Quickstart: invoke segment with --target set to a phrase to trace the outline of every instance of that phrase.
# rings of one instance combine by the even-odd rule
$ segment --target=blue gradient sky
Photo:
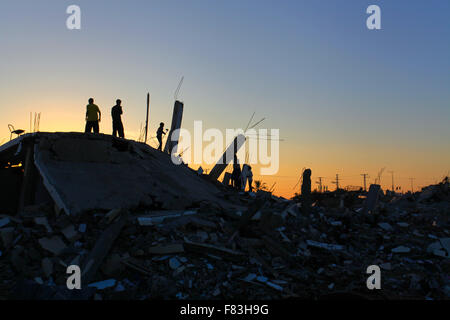
[[[373,178],[382,166],[396,172],[398,184],[406,189],[410,186],[409,177],[416,177],[415,186],[432,184],[450,170],[450,40],[450,2],[446,0],[416,1],[366,1],[362,0],[294,1],[214,1],[192,0],[180,1],[46,0],[42,1],[2,0],[0,6],[0,141],[9,139],[8,122],[29,130],[29,112],[42,112],[41,131],[83,131],[86,100],[93,96],[105,115],[100,131],[110,134],[111,127],[109,113],[116,98],[121,98],[125,107],[124,121],[128,137],[137,138],[140,125],[145,121],[145,102],[147,90],[152,96],[150,127],[153,134],[160,120],[170,124],[175,89],[181,76],[186,78],[179,97],[185,102],[184,127],[191,130],[194,120],[204,120],[204,127],[227,128],[244,127],[255,110],[257,118],[267,117],[262,127],[281,129],[281,167],[278,177],[262,177],[270,185],[277,181],[277,192],[284,195],[291,193],[302,167],[312,167],[313,176],[327,176],[326,184],[332,189],[331,179],[337,172],[344,178],[342,185],[361,185],[360,173],[368,172]],[[369,31],[366,27],[366,7],[376,3],[382,8],[382,31]],[[66,8],[72,4],[80,5],[82,12],[82,31],[66,30]],[[390,187],[390,177],[385,176],[382,183]]]

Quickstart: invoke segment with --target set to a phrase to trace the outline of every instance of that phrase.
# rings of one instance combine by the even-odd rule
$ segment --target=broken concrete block
[[[175,101],[172,120],[170,131],[169,131],[164,149],[165,153],[173,154],[177,152],[178,142],[180,134],[179,130],[181,126],[183,114],[184,104],[179,101]]]
[[[26,265],[26,261],[22,254],[24,250],[25,249],[21,246],[16,246],[18,247],[14,248],[11,254],[11,262],[15,269],[19,271],[20,272],[24,272]]]
[[[207,233],[204,231],[197,231],[197,234],[196,235],[200,238],[201,242],[204,242],[209,238],[208,233]]]
[[[283,288],[280,286],[270,281],[268,281],[268,278],[260,276],[258,278],[257,276],[257,281],[258,281],[265,284],[270,287],[274,289],[279,291],[283,291]]]
[[[409,248],[404,246],[401,246],[394,248],[390,251],[393,253],[408,253],[412,250]]]
[[[61,231],[65,237],[68,241],[73,242],[77,240],[79,238],[74,226],[72,224]]]
[[[127,215],[123,216],[116,222],[110,226],[103,232],[93,248],[86,259],[84,265],[82,269],[82,280],[89,283],[95,276],[104,259],[106,257],[114,242],[127,222]]]
[[[387,231],[391,231],[393,230],[392,226],[388,223],[379,223],[378,226],[384,230]]]
[[[102,290],[113,287],[116,285],[116,280],[114,279],[108,279],[110,280],[106,280],[94,283],[88,285],[88,287],[93,287],[99,289],[97,290]]]
[[[184,252],[184,248],[183,244],[172,244],[170,245],[156,246],[149,248],[148,252],[151,254],[157,254],[164,255],[171,254],[175,254]]]
[[[380,269],[381,268],[385,270],[389,270],[388,271],[392,270],[392,266],[391,263],[384,263],[380,265]]]
[[[308,245],[313,247],[320,248],[332,251],[339,251],[344,249],[345,248],[341,245],[330,244],[317,242],[318,241],[308,240],[306,241]]]
[[[45,276],[48,278],[52,275],[53,271],[53,264],[52,260],[48,258],[44,258],[42,261],[42,268]]]
[[[242,146],[245,143],[246,139],[245,135],[241,134],[239,134],[230,145],[224,153],[222,157],[218,160],[216,164],[213,168],[209,174],[209,177],[213,180],[217,180],[229,164],[234,158],[234,156],[239,150]]]
[[[243,281],[250,282],[256,279],[257,277],[257,275],[253,273],[250,273],[246,278],[242,279]]]
[[[47,218],[45,217],[36,217],[34,220],[34,221],[37,225],[41,225],[45,227],[48,233],[52,233],[53,231],[48,222]]]
[[[175,257],[169,260],[169,265],[173,270],[177,269],[181,266],[181,262]]]
[[[109,224],[117,217],[121,214],[123,210],[119,208],[120,209],[114,209],[110,211],[105,215],[104,219],[103,219],[105,223]]]
[[[79,227],[78,231],[81,233],[85,233],[87,228],[87,225],[85,224],[80,224]]]
[[[447,252],[447,255],[449,258],[450,254],[450,238],[440,238],[439,240],[442,246]]]
[[[4,228],[0,229],[0,234],[3,244],[3,245],[5,248],[9,248],[13,243],[14,239],[14,233],[15,229],[12,227],[8,227],[10,228]]]
[[[1,219],[0,220],[0,228],[2,228],[10,223],[12,221],[8,218],[3,218]]]
[[[123,286],[121,282],[119,282],[114,290],[116,292],[124,292],[126,290],[124,286]]]
[[[439,241],[435,242],[429,245],[427,249],[427,252],[432,253],[437,256],[445,258],[449,258],[450,256],[450,249],[448,246],[448,240],[449,238],[443,238]],[[442,244],[444,244],[448,247],[446,247]],[[446,239],[447,239],[447,243],[446,244]]]
[[[59,236],[55,236],[51,238],[43,238],[39,239],[39,243],[43,249],[44,249],[52,253],[57,256],[58,255],[62,253],[66,248],[66,246]]]
[[[171,218],[175,218],[179,217],[193,215],[198,213],[195,211],[159,211],[147,216],[145,216],[137,217],[138,224],[141,226],[152,226],[161,223],[166,219]]]

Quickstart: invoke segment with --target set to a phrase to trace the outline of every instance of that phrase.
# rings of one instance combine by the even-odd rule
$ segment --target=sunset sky
[[[150,136],[154,136],[160,121],[170,126],[175,90],[182,75],[185,79],[179,98],[185,103],[183,127],[192,131],[194,120],[203,120],[203,128],[244,128],[254,111],[256,120],[267,118],[258,128],[280,128],[280,171],[274,176],[259,176],[257,165],[254,170],[255,180],[261,179],[270,186],[276,182],[275,194],[290,197],[301,188],[293,189],[304,166],[312,169],[313,189],[318,176],[324,177],[324,184],[334,191],[332,182],[339,173],[342,186],[362,185],[361,173],[369,173],[369,184],[385,166],[381,186],[391,189],[391,171],[395,171],[395,184],[405,191],[411,189],[410,178],[414,178],[414,189],[437,182],[450,172],[450,0],[409,1],[344,0],[301,1],[230,0],[224,1],[190,0],[176,1],[124,0],[2,0],[0,6],[0,145],[9,140],[8,123],[28,131],[30,112],[41,112],[40,131],[83,131],[87,98],[94,97],[103,114],[100,131],[111,135],[110,110],[118,97],[123,101],[126,138],[137,139],[140,127],[145,121],[146,93],[151,93]],[[366,8],[372,4],[380,5],[382,12],[382,30],[368,30]],[[67,7],[73,3],[81,7],[81,30],[66,29]]]

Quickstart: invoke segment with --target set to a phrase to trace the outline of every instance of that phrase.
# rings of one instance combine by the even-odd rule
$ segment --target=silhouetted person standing
[[[249,191],[251,192],[253,191],[253,187],[252,185],[253,181],[253,177],[252,168],[253,167],[249,166],[248,167],[247,177],[249,186]]]
[[[311,199],[311,175],[312,173],[310,169],[305,169],[303,173],[303,181],[301,189],[301,191],[302,207],[306,213],[308,213],[311,207],[312,202]]]
[[[163,124],[161,121],[160,126],[157,131],[157,138],[159,143],[158,150],[162,151],[162,136],[166,134],[167,130],[165,132],[164,129],[164,122]]]
[[[232,176],[232,179],[234,183],[234,187],[239,190],[241,189],[241,168],[238,160],[235,154],[234,159]]]
[[[121,114],[122,116],[123,112],[120,99],[118,99],[115,106],[113,108],[112,106],[111,114],[113,122],[113,136],[116,137],[118,133],[120,138],[124,138],[124,131],[123,124],[121,118]]]
[[[87,105],[86,118],[86,122],[85,133],[89,133],[93,130],[94,133],[99,133],[99,122],[101,122],[101,112],[98,106],[94,104],[94,100],[95,99],[91,98],[89,100],[89,104]]]

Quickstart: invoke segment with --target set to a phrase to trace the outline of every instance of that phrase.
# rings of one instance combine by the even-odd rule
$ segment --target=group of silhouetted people
[[[101,112],[98,106],[94,103],[94,99],[90,97],[89,102],[86,108],[86,120],[85,133],[99,133],[99,124],[101,121]],[[124,128],[121,117],[123,113],[122,104],[121,106],[122,101],[118,99],[115,106],[113,106],[111,110],[112,124],[113,131],[112,134],[115,137],[125,138],[124,132]],[[159,143],[158,150],[162,151],[162,141],[163,135],[167,135],[168,129],[164,130],[164,123],[161,122],[156,134]]]
[[[242,170],[236,155],[234,157],[232,176],[231,174],[231,180],[232,186],[238,190],[244,190],[245,192],[247,182],[249,185],[249,191],[252,192],[253,190],[252,181],[253,183],[253,175],[251,166],[250,166],[246,164],[243,165]]]
[[[99,124],[101,121],[101,112],[98,106],[94,103],[94,99],[90,97],[89,102],[86,108],[86,120],[85,133],[91,133],[92,131],[95,133],[99,133]],[[115,137],[119,136],[120,138],[124,138],[124,129],[122,121],[121,116],[123,112],[120,99],[116,100],[116,105],[112,107],[111,112],[112,119],[113,123],[113,131],[112,135]]]

